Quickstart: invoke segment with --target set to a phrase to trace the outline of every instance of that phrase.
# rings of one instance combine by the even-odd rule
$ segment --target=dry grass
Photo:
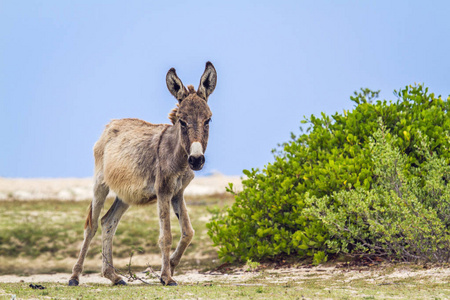
[[[53,272],[69,272],[77,257],[83,238],[83,225],[87,213],[88,201],[50,201],[12,201],[0,202],[0,274],[29,274]],[[131,252],[134,252],[133,264],[136,268],[145,267],[147,263],[160,264],[160,252],[157,242],[159,234],[159,224],[156,211],[156,205],[140,207],[131,207],[123,217],[118,227],[114,241],[114,258],[117,265],[127,262]],[[230,197],[222,196],[187,198],[188,207],[196,234],[183,259],[182,264],[196,266],[217,258],[216,252],[207,234],[206,224],[209,220],[210,216],[208,208],[216,206],[222,206],[227,202],[232,201]],[[91,244],[85,268],[85,272],[98,272],[101,261],[101,228]],[[180,237],[179,225],[176,217],[172,215],[173,250]],[[104,211],[112,204],[112,199],[108,199]]]

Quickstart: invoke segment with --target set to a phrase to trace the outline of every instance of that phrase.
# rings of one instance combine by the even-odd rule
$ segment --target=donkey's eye
[[[185,122],[181,120],[179,120],[181,126],[183,127],[187,127],[187,126],[186,122]]]

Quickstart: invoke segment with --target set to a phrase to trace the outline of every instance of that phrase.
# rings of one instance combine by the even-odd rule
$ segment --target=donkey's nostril
[[[203,155],[199,155],[201,156],[189,156],[188,161],[188,162],[190,166],[193,170],[199,170],[202,168],[205,161],[205,159]]]

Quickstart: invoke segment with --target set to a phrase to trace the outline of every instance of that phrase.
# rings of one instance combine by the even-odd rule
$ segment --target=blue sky
[[[381,99],[394,99],[392,91],[417,82],[424,82],[432,92],[446,96],[450,95],[450,1],[147,1],[30,1],[0,0],[0,177],[86,177],[92,175],[93,167],[92,147],[110,119],[134,117],[154,123],[168,123],[167,115],[177,102],[166,89],[165,74],[173,66],[184,83],[197,86],[207,60],[212,61],[218,73],[218,84],[209,101],[213,115],[205,167],[201,174],[217,171],[230,175],[239,175],[244,168],[262,167],[272,160],[271,150],[281,143],[289,140],[290,132],[299,133],[300,120],[312,114],[341,112],[354,106],[348,97],[362,86],[381,90]]]

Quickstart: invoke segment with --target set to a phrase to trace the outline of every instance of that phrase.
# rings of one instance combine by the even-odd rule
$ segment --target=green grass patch
[[[0,299],[10,299],[13,294],[18,298],[23,299],[37,298],[42,299],[46,298],[57,299],[273,299],[277,298],[288,299],[382,299],[390,298],[401,299],[448,299],[450,295],[450,290],[447,283],[435,283],[432,279],[414,278],[398,280],[383,283],[375,282],[368,282],[367,279],[341,280],[332,277],[325,279],[320,276],[300,281],[292,280],[278,284],[269,282],[266,276],[262,276],[249,282],[236,284],[216,283],[206,283],[183,285],[175,287],[165,287],[158,284],[152,285],[136,285],[115,287],[110,285],[100,284],[87,284],[77,287],[70,287],[57,283],[39,283],[47,288],[43,290],[34,290],[30,288],[28,283],[18,283],[10,284],[0,283]]]
[[[77,258],[83,239],[84,225],[90,201],[75,202],[71,201],[49,201],[8,201],[0,202],[0,267],[0,274],[29,274],[39,270],[39,264],[43,264],[44,272],[61,271],[69,272],[71,267],[66,261]],[[156,205],[130,207],[123,217],[119,225],[114,239],[113,258],[128,258],[133,250],[135,255],[160,255],[160,250],[158,245],[159,229],[159,223]],[[210,198],[206,197],[192,200],[192,205],[187,204],[192,224],[196,232],[194,239],[186,251],[185,258],[191,257],[197,263],[204,261],[206,264],[217,257],[216,252],[207,233],[206,224],[210,218],[209,207],[221,206],[228,201],[232,201],[231,197],[226,198],[216,197]],[[98,260],[101,256],[101,225],[92,242],[86,260]],[[175,249],[181,235],[177,218],[172,214],[171,222],[172,226],[173,242],[172,249]],[[50,260],[54,263],[60,261],[59,266],[47,267],[44,260]],[[107,211],[112,203],[112,199],[108,199],[101,216]],[[99,271],[99,269],[92,270],[87,267],[86,272]],[[37,267],[30,269],[30,262]],[[11,267],[13,261],[17,261],[13,269]],[[145,264],[138,265],[134,267],[145,267]],[[186,258],[181,263],[186,264]],[[9,264],[1,263],[5,261]]]
[[[156,286],[137,286],[113,287],[106,285],[94,284],[87,286],[72,288],[58,284],[45,284],[46,290],[34,290],[29,288],[27,284],[19,283],[21,284],[0,284],[0,289],[3,289],[7,295],[0,296],[0,299],[11,299],[11,295],[15,295],[21,299],[37,298],[68,299],[196,299],[200,298],[205,299],[251,299],[257,298],[261,299],[274,298],[281,296],[285,299],[298,299],[300,296],[298,288],[293,287],[289,288],[285,287],[277,286],[271,288],[256,286],[240,286],[198,285],[170,287]]]

